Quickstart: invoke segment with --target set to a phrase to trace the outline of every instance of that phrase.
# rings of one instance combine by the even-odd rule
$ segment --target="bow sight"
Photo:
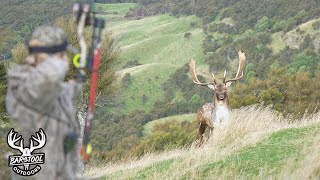
[[[93,3],[89,4],[82,4],[76,3],[73,8],[74,13],[76,13],[76,22],[78,25],[78,37],[81,50],[80,62],[76,63],[74,59],[74,63],[76,67],[81,69],[86,68],[91,71],[94,69],[93,64],[95,52],[101,45],[101,35],[102,31],[105,27],[105,23],[104,19],[95,17],[95,14],[94,7]],[[83,34],[84,28],[84,27],[88,26],[93,26],[93,29],[91,45],[89,49],[88,58],[86,61],[87,54],[86,56],[86,50],[87,46],[84,40]]]

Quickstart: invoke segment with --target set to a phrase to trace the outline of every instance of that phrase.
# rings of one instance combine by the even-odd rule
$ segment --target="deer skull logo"
[[[9,146],[13,149],[16,149],[20,151],[21,155],[15,155],[9,156],[9,167],[13,167],[13,171],[18,174],[24,176],[31,176],[35,174],[41,170],[41,167],[37,164],[44,164],[45,157],[44,153],[33,154],[34,149],[35,150],[40,149],[45,146],[46,142],[46,136],[43,130],[40,128],[38,132],[35,133],[36,136],[31,135],[30,142],[30,147],[25,147],[23,143],[23,139],[21,135],[18,136],[18,133],[14,131],[13,127],[8,134],[7,138],[7,142]],[[31,169],[30,170],[30,165],[35,165],[35,167]],[[25,168],[21,169],[20,170],[19,166],[23,166]],[[19,145],[15,145],[19,141]],[[37,142],[37,146],[36,144],[35,142]]]

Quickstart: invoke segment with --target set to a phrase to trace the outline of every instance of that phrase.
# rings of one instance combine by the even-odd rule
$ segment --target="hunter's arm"
[[[15,95],[18,99],[27,105],[30,105],[37,109],[42,110],[46,109],[46,106],[54,99],[58,96],[61,90],[63,81],[68,69],[68,64],[60,59],[54,58],[49,58],[49,59],[33,68],[27,75],[27,77],[24,77],[24,82],[17,86],[16,90]]]

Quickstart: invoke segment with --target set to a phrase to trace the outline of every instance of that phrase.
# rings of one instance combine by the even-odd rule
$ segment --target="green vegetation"
[[[196,86],[191,80],[187,64],[193,57],[196,61],[200,81],[210,80],[210,76],[202,71],[214,71],[220,78],[224,69],[228,69],[228,76],[233,76],[237,67],[237,51],[242,49],[246,54],[248,62],[244,78],[231,88],[230,101],[232,109],[259,103],[269,106],[285,115],[292,117],[284,121],[299,121],[302,117],[319,111],[318,104],[320,98],[319,87],[320,70],[319,41],[319,7],[316,1],[310,0],[278,1],[274,0],[268,1],[246,0],[235,1],[205,0],[192,1],[174,0],[98,0],[101,4],[97,4],[98,15],[107,19],[107,43],[103,46],[114,50],[104,52],[102,69],[107,71],[100,72],[99,89],[102,95],[98,99],[93,131],[92,143],[94,147],[93,159],[89,165],[142,156],[151,151],[159,152],[180,147],[190,147],[195,138],[196,127],[194,114],[201,105],[212,100],[213,92],[205,88]],[[205,161],[194,167],[181,172],[179,177],[187,178],[201,176],[206,177],[218,174],[226,169],[233,173],[231,177],[245,176],[256,177],[266,168],[266,176],[277,174],[288,159],[293,158],[294,163],[299,163],[303,139],[308,138],[318,126],[308,128],[284,130],[277,132],[255,146],[241,149],[236,153],[209,162]],[[60,3],[54,1],[48,7],[45,0],[40,3],[35,0],[29,2],[37,4],[33,8],[45,9],[49,12],[41,18],[28,14],[30,9],[22,10],[18,18],[20,23],[10,24],[16,11],[13,5],[28,7],[28,2],[16,1],[5,2],[8,10],[2,11],[5,23],[0,22],[0,40],[9,43],[1,46],[0,52],[11,48],[15,42],[21,41],[37,26],[46,21],[53,22],[54,18],[49,7],[59,15],[70,14],[70,10],[55,8]],[[185,166],[192,165],[192,161],[182,164],[183,158],[170,158],[137,170],[131,176],[140,179],[151,178],[155,174],[162,178],[161,173],[168,175],[174,172],[172,168],[181,164]],[[71,23],[59,17],[57,24],[71,33],[75,28]],[[14,52],[15,59],[21,59],[26,55],[19,44]],[[118,78],[118,90],[114,87],[115,74]],[[127,177],[126,169],[116,175]],[[119,54],[117,47],[121,51],[120,62],[116,61]],[[70,36],[69,40],[76,41],[76,37]],[[112,69],[117,62],[116,74]],[[5,93],[5,87],[1,86],[0,91]],[[11,27],[20,31],[9,31]],[[68,8],[74,2],[68,2]],[[107,2],[120,4],[102,4]]]
[[[27,1],[19,0],[4,0],[0,2],[0,18],[1,16],[0,25],[0,41],[2,42],[0,46],[0,54],[10,51],[10,49],[14,48],[17,42],[24,42],[34,29],[37,26],[54,22],[57,17],[71,14],[72,6],[77,0],[53,0],[49,1],[39,0],[31,0]]]
[[[129,10],[130,9],[137,7],[137,4],[135,3],[128,3],[114,4],[110,4],[96,3],[96,9],[98,13],[97,16],[105,18],[107,26],[113,26],[114,24],[118,24],[119,22],[124,21],[123,17]]]
[[[185,114],[183,115],[177,115],[163,118],[156,120],[151,121],[144,125],[143,135],[146,136],[147,136],[152,133],[152,128],[153,130],[154,126],[160,123],[167,123],[173,121],[177,121],[182,122],[186,121],[191,122],[195,120],[196,116],[195,114]]]
[[[178,69],[182,64],[187,63],[191,58],[199,59],[203,59],[203,56],[201,52],[201,40],[203,36],[200,29],[191,27],[189,23],[199,21],[199,19],[194,16],[184,17],[177,19],[168,15],[157,16],[145,18],[134,22],[130,21],[124,21],[123,23],[112,26],[110,29],[114,34],[118,41],[122,51],[122,59],[121,66],[122,66],[130,61],[136,61],[143,66],[130,69],[124,71],[131,74],[132,81],[130,86],[123,91],[124,107],[124,111],[127,113],[136,110],[143,110],[148,111],[152,109],[155,102],[161,100],[163,96],[162,84],[168,79],[170,75]],[[184,38],[184,32],[191,32],[192,36],[188,39]],[[147,97],[144,101],[142,97]]]
[[[316,126],[312,126],[310,127],[289,129],[280,131],[273,134],[267,139],[262,142],[257,144],[253,147],[245,149],[238,153],[233,155],[226,158],[221,161],[210,163],[203,165],[202,172],[202,177],[206,177],[218,172],[231,170],[234,174],[229,176],[233,176],[237,174],[250,178],[258,176],[263,168],[268,174],[264,174],[264,176],[267,176],[279,173],[284,169],[288,159],[293,160],[293,163],[297,163],[304,158],[301,154],[302,148],[305,146],[310,146],[313,141],[312,137],[320,130],[320,126],[318,125]]]
[[[283,42],[281,35],[282,37],[283,32],[282,31],[272,34],[272,40],[270,46],[267,47],[272,48],[272,50],[273,54],[276,54],[280,52],[284,49],[286,45],[284,41]]]
[[[143,155],[134,151],[146,142],[150,144],[157,143],[159,139],[151,138],[146,141],[145,130],[150,134],[155,133],[157,129],[150,130],[148,123],[158,119],[179,114],[193,113],[203,104],[212,98],[212,92],[204,88],[195,86],[190,79],[187,64],[192,57],[197,60],[197,69],[208,69],[216,71],[218,78],[223,70],[227,69],[230,76],[234,74],[237,67],[237,50],[242,50],[246,53],[249,65],[245,73],[245,79],[238,83],[232,89],[230,100],[232,108],[237,108],[257,103],[264,103],[285,114],[293,114],[299,119],[305,112],[310,113],[316,112],[317,103],[319,96],[318,92],[306,90],[317,88],[318,71],[317,65],[318,57],[316,53],[316,49],[310,46],[313,38],[306,39],[304,45],[300,41],[297,48],[291,48],[292,42],[288,42],[285,37],[300,34],[303,40],[309,33],[312,38],[316,36],[315,31],[309,31],[315,21],[306,22],[313,14],[307,16],[303,11],[286,22],[281,17],[264,15],[252,20],[250,24],[237,20],[232,16],[227,16],[229,8],[233,8],[228,2],[211,12],[217,12],[217,16],[208,19],[207,15],[194,13],[200,17],[193,16],[181,16],[170,11],[164,11],[180,17],[177,18],[168,14],[146,17],[136,14],[136,18],[126,15],[129,19],[117,14],[105,14],[106,18],[114,18],[108,27],[114,34],[118,45],[122,50],[121,62],[118,67],[118,73],[122,87],[119,96],[115,97],[112,104],[98,110],[101,115],[95,127],[96,131],[93,140],[95,146],[100,150],[97,154],[98,159],[102,161],[112,159],[118,154],[117,158],[126,157],[132,154]],[[163,2],[159,1],[154,3],[145,1],[131,10],[131,15],[136,13],[135,10],[148,12],[152,5]],[[111,9],[116,5],[104,4],[104,10]],[[289,28],[300,28],[300,32],[288,32]],[[200,7],[204,8],[204,1],[198,1]],[[291,25],[299,19],[299,26]],[[186,33],[191,33],[188,39],[184,37]],[[203,32],[200,28],[202,18]],[[127,8],[130,4],[122,4]],[[299,88],[306,89],[301,92]],[[240,12],[247,16],[246,12]],[[130,145],[124,145],[130,141]],[[199,79],[205,80],[204,76]]]
[[[233,120],[241,120],[241,123],[231,125],[226,129],[219,132],[215,131],[204,147],[200,148],[185,148],[168,151],[158,154],[149,154],[137,160],[130,160],[126,162],[118,164],[112,164],[112,167],[101,168],[99,174],[105,174],[104,178],[145,179],[169,179],[174,178],[191,179],[196,178],[201,179],[205,179],[214,177],[219,179],[232,178],[241,178],[252,179],[270,177],[274,178],[293,177],[305,178],[310,177],[316,178],[320,176],[318,172],[320,155],[318,150],[319,146],[316,140],[320,138],[318,132],[320,129],[318,116],[302,119],[303,123],[288,123],[280,119],[284,122],[279,122],[279,117],[268,110],[259,110],[250,108],[248,109],[242,109],[233,115]],[[256,119],[262,115],[265,115],[269,117]]]
[[[103,13],[107,14],[110,13],[124,15],[128,12],[130,8],[133,8],[137,6],[137,4],[133,3],[123,3],[119,4],[97,4],[97,9],[98,13]]]

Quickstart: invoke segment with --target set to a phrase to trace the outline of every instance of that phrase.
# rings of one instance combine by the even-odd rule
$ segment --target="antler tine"
[[[11,148],[16,149],[17,149],[21,152],[23,152],[23,148],[24,150],[23,145],[24,147],[23,143],[23,139],[21,135],[20,134],[17,138],[17,134],[19,133],[16,132],[12,129],[11,129],[8,135],[7,141],[8,139],[8,144]],[[20,146],[15,145],[16,142],[19,141],[20,139]]]
[[[242,78],[243,76],[243,70],[241,74],[239,77],[236,77],[232,79],[226,80],[225,83],[233,81],[236,81]]]
[[[214,73],[211,73],[213,78],[213,82],[216,84],[217,84],[216,79]]]
[[[36,131],[36,136],[38,137],[32,136],[32,139],[30,139],[30,151],[33,152],[34,150],[42,148],[45,145],[46,141],[46,136],[42,129],[40,129],[37,133]],[[34,146],[33,140],[37,141],[39,144],[36,146]]]
[[[243,73],[246,61],[246,58],[245,53],[244,53],[240,51],[242,50],[238,51],[239,60],[239,64],[236,76],[234,77],[236,78],[230,79],[225,81],[225,83],[233,81],[236,81],[242,78],[244,73]]]
[[[189,64],[190,73],[194,83],[202,86],[206,86],[211,84],[213,83],[201,83],[198,79],[196,74],[195,61],[196,60],[192,59]]]

